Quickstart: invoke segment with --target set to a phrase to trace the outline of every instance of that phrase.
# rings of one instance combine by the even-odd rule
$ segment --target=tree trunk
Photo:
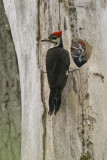
[[[107,102],[106,98],[107,92],[107,56],[106,52],[107,48],[107,33],[106,29],[107,23],[106,19],[107,17],[107,7],[106,0],[47,0],[43,0],[39,1],[35,0],[23,0],[19,1],[13,0],[9,1],[3,0],[4,2],[6,12],[10,25],[18,58],[20,76],[22,103],[22,154],[21,159],[24,160],[94,160],[107,160],[107,117],[106,119],[107,111]],[[63,92],[61,108],[57,114],[50,117],[48,114],[48,104],[49,90],[46,73],[40,72],[45,70],[45,60],[47,49],[52,46],[49,44],[43,44],[39,41],[49,36],[52,32],[58,30],[62,30],[64,47],[70,52],[71,42],[74,39],[81,39],[90,45],[92,49],[90,58],[86,64],[80,68],[76,66],[71,57],[71,63],[70,70],[77,69],[76,71],[70,72],[67,84]]]

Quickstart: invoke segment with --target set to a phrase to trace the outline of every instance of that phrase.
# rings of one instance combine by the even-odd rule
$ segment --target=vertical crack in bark
[[[77,93],[78,92],[76,84],[76,80],[73,74],[73,71],[72,73],[73,85],[74,92]]]
[[[45,152],[46,140],[46,111],[45,104],[44,89],[44,74],[42,70],[41,72],[41,78],[40,76],[41,80],[41,98],[43,105],[44,109],[42,117],[43,129],[44,130],[43,133],[43,160],[45,160],[45,154],[46,150]],[[40,53],[40,1],[38,0],[38,63],[40,70],[41,68],[41,59],[40,56],[41,58]]]
[[[60,7],[60,0],[59,1],[59,20],[58,29],[61,30],[61,20]]]
[[[42,117],[43,126],[44,130],[43,137],[43,160],[45,160],[46,148],[45,150],[46,144],[46,112],[45,103],[44,90],[44,77],[43,76],[44,74],[41,70],[41,97],[44,108],[44,111]]]
[[[87,90],[85,91],[83,90],[87,88],[85,87],[88,87],[88,83],[87,85],[86,83],[87,80],[82,76],[82,72],[81,69],[80,69],[77,75],[78,75],[77,78],[73,74],[72,72],[73,84],[73,88],[75,93],[77,93],[78,97],[78,126],[77,130],[78,128],[78,133],[81,141],[82,149],[82,154],[81,152],[82,156],[79,158],[82,160],[82,158],[89,157],[91,157],[92,160],[94,160],[93,148],[93,144],[91,140],[90,141],[91,132],[93,128],[92,127],[90,128],[87,123],[87,120],[91,121],[91,124],[93,125],[92,123],[94,123],[95,119],[91,117],[89,117],[89,114],[87,119],[87,115],[86,108],[89,103],[87,104],[86,104],[87,102],[86,102],[89,98],[89,93],[88,95]],[[76,82],[76,80],[78,83],[78,88]],[[79,130],[80,127],[80,132]],[[76,71],[75,73],[77,73]],[[85,107],[85,103],[86,105]]]
[[[84,108],[83,110],[84,104],[83,95],[82,91],[83,93],[82,86],[81,72],[79,69],[78,83],[78,89],[76,90],[78,95],[78,104],[81,108],[81,131],[80,136],[82,140],[82,154],[84,155],[85,151],[85,147],[84,149],[85,146],[85,142],[84,135],[85,134],[84,123],[85,118],[84,117]],[[78,125],[80,125],[79,123]]]
[[[66,1],[64,1],[65,8],[69,18],[70,25],[70,29],[72,34],[72,38],[75,39],[79,38],[78,37],[77,26],[77,14],[76,9],[74,5],[74,0],[68,0],[68,2]]]
[[[40,53],[39,55],[40,51],[40,1],[38,0],[38,29],[36,35],[37,33],[37,38],[36,36],[37,42],[37,56],[38,62],[38,66],[40,69]]]
[[[85,135],[84,122],[85,119],[84,114],[84,102],[83,95],[82,91],[83,93],[82,85],[81,72],[79,69],[80,81],[80,90],[81,100],[81,104],[82,118],[82,144],[83,156],[85,152],[85,144],[84,133]]]
[[[87,157],[87,156],[89,157],[90,155],[91,159],[94,159],[93,155],[93,151],[91,147],[92,147],[92,144],[89,140],[90,131],[88,130],[87,132],[87,126],[88,128],[87,124],[87,120],[86,122],[87,119],[86,116],[87,116],[85,112],[85,104],[84,99],[85,101],[84,96],[84,89],[83,91],[84,86],[82,86],[87,84],[83,84],[82,76],[81,72],[81,68],[79,71],[79,81],[78,85],[79,83],[78,88],[79,86],[78,94],[79,104],[81,108],[81,131],[80,136],[82,143],[82,157]],[[86,141],[88,140],[89,142]]]

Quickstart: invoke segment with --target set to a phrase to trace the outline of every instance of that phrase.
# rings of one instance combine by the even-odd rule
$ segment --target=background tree
[[[21,144],[21,106],[20,89],[19,76],[17,60],[14,46],[9,25],[5,12],[2,0],[0,0],[0,160],[19,160],[20,158]]]

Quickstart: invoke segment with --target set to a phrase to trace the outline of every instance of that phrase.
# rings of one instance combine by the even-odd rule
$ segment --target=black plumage
[[[54,47],[50,49],[47,51],[46,60],[46,68],[48,80],[49,85],[50,89],[49,102],[49,112],[47,112],[51,115],[54,111],[55,115],[59,109],[61,105],[61,95],[62,91],[64,88],[66,84],[68,75],[69,68],[70,62],[69,54],[68,51],[63,48],[62,33],[62,31],[58,31],[51,34],[47,39],[41,40],[41,42],[50,42],[54,44]]]
[[[62,91],[64,88],[66,84],[68,76],[68,72],[70,63],[70,60],[68,51],[63,48],[63,44],[62,46],[61,44],[57,47],[52,48],[47,51],[46,60],[46,66],[48,81],[50,89],[49,104],[49,112],[50,116],[54,111],[55,113],[56,114],[59,109],[61,105],[61,95]]]

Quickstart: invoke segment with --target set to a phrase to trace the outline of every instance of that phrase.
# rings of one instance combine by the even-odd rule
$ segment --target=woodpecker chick
[[[46,68],[48,80],[49,85],[50,89],[49,104],[49,113],[51,116],[54,111],[55,115],[59,109],[61,105],[61,94],[66,84],[68,76],[68,74],[67,74],[69,70],[70,60],[68,51],[63,48],[62,35],[62,31],[52,33],[47,39],[42,40],[42,42],[50,42],[54,44],[54,47],[49,49],[47,52],[46,59]]]
[[[87,58],[85,54],[84,53],[86,52],[84,52],[86,48],[86,46],[84,42],[80,41],[76,42],[78,41],[73,41],[73,47],[71,47],[71,54],[74,61],[77,66],[80,67],[87,62]]]

